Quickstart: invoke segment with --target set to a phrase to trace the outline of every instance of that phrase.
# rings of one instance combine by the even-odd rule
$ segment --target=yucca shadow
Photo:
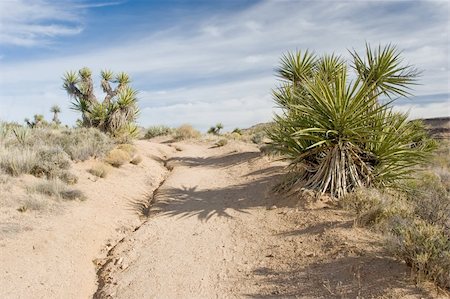
[[[158,213],[162,215],[177,217],[190,217],[194,216],[206,221],[215,216],[233,218],[229,212],[232,210],[243,213],[247,213],[249,209],[260,207],[269,207],[272,203],[270,196],[272,186],[279,181],[281,175],[276,173],[271,174],[255,179],[251,179],[245,183],[233,185],[218,189],[199,189],[198,186],[177,188],[164,188],[158,195],[156,202],[151,208],[150,213]]]

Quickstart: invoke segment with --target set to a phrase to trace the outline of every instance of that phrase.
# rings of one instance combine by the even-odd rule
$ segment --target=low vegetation
[[[92,165],[92,167],[87,171],[90,173],[95,176],[102,178],[106,178],[108,174],[110,171],[111,166],[110,165],[103,162],[96,162],[96,163]]]
[[[132,159],[129,153],[126,151],[122,149],[118,148],[111,150],[105,158],[104,161],[112,166],[117,168],[125,164],[130,162]]]
[[[152,126],[147,129],[144,137],[145,139],[149,139],[160,136],[166,136],[172,134],[174,130],[171,128],[163,125],[160,125],[156,126]]]
[[[38,184],[35,186],[30,188],[28,192],[33,192],[42,194],[60,199],[69,200],[84,200],[85,198],[84,194],[79,190],[68,188],[66,184],[58,180],[54,179],[55,180],[48,180]]]
[[[395,256],[407,263],[412,269],[418,282],[428,279],[434,282],[442,288],[450,288],[450,187],[449,169],[445,164],[441,164],[442,157],[436,154],[428,171],[417,172],[412,180],[407,181],[407,188],[403,191],[398,191],[362,188],[346,195],[340,201],[343,206],[356,214],[355,225],[368,226],[378,230],[387,236],[387,246]],[[448,151],[448,147],[441,144],[440,151]]]
[[[178,141],[189,139],[193,139],[198,138],[201,136],[201,133],[188,124],[184,124],[175,130],[174,135],[174,139]]]
[[[69,129],[57,125],[57,117],[58,109],[53,106],[54,114],[53,124],[48,124],[42,119],[38,118],[39,123],[30,127],[12,123],[0,123],[0,192],[9,198],[8,203],[1,202],[6,205],[17,205],[18,212],[24,212],[32,210],[39,211],[43,210],[50,205],[49,198],[57,200],[82,200],[86,198],[81,191],[67,186],[74,185],[78,182],[78,178],[71,170],[72,163],[93,158],[103,158],[111,149],[114,143],[112,139],[105,134],[94,128],[83,128]],[[36,177],[37,179],[26,179],[31,182],[27,188],[22,187],[25,194],[12,194],[16,189],[11,190],[11,185],[23,185],[15,178],[27,174]]]

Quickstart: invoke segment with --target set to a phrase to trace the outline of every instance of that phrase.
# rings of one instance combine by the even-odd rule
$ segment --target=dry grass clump
[[[108,154],[105,159],[105,162],[117,168],[125,164],[130,162],[132,158],[131,157],[129,153],[121,149],[116,148],[116,149],[111,150]]]
[[[20,201],[20,205],[17,209],[17,211],[21,212],[32,211],[40,211],[45,210],[49,206],[49,202],[44,198],[40,196],[37,196],[33,194],[30,194],[30,195]]]
[[[70,166],[70,156],[59,147],[46,147],[48,146],[37,149],[37,162],[31,170],[30,173],[37,177],[41,177],[44,176],[49,179],[53,179],[58,177],[62,170],[67,170]]]
[[[136,147],[134,145],[130,144],[120,144],[115,148],[120,149],[126,152],[131,156],[135,155],[137,151]]]
[[[60,199],[69,200],[85,200],[86,198],[84,194],[80,190],[72,189],[68,188],[64,183],[58,180],[54,179],[55,180],[48,180],[42,183],[40,183],[29,189],[29,193],[39,193],[48,196]]]
[[[58,177],[60,180],[69,185],[73,185],[77,183],[78,181],[78,177],[74,174],[67,170],[63,170],[59,172]]]
[[[199,138],[201,135],[202,134],[191,126],[192,125],[185,124],[176,129],[174,135],[174,139],[177,140],[182,140]]]
[[[30,148],[6,148],[0,149],[0,168],[4,170],[7,173],[13,176],[18,176],[22,174],[30,173],[33,168],[38,164],[38,157],[36,151]]]
[[[218,140],[215,144],[215,147],[222,147],[228,144],[228,140],[226,139],[222,139]]]
[[[166,136],[172,134],[174,130],[171,128],[163,125],[159,125],[157,126],[152,126],[148,128],[146,132],[144,137],[145,139],[149,139],[160,136]]]
[[[346,195],[341,198],[340,201],[341,206],[356,213],[355,225],[361,226],[378,225],[379,228],[383,227],[384,222],[388,222],[391,218],[396,217],[408,218],[412,215],[413,211],[412,207],[405,202],[405,200],[400,194],[384,192],[380,190],[372,188],[360,188]]]
[[[110,165],[102,162],[97,162],[87,171],[90,173],[98,177],[103,178],[107,177],[110,171]]]

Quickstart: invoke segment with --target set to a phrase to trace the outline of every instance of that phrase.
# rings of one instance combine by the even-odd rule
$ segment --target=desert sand
[[[271,188],[279,180],[285,164],[263,155],[256,145],[233,141],[222,147],[214,147],[212,141],[189,141],[174,143],[163,139],[154,141],[136,141],[137,147],[144,160],[139,166],[129,165],[114,170],[106,179],[95,179],[85,171],[91,162],[78,163],[74,166],[81,180],[76,186],[88,195],[85,201],[70,203],[60,214],[33,219],[33,228],[1,235],[0,246],[0,298],[226,298],[249,297],[347,298],[427,298],[441,297],[432,289],[415,287],[407,266],[393,259],[382,246],[382,241],[379,235],[368,230],[354,227],[351,215],[340,209],[328,198],[286,198],[272,193]]]

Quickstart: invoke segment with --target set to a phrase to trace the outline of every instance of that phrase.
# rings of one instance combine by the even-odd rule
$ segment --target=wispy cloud
[[[441,3],[400,1],[394,2],[334,2],[264,1],[235,12],[218,12],[195,19],[187,18],[163,30],[153,31],[141,29],[128,38],[130,31],[116,32],[123,40],[118,44],[102,45],[87,51],[81,48],[79,54],[65,55],[42,60],[17,62],[0,61],[0,118],[21,120],[25,113],[39,112],[43,109],[47,110],[52,102],[68,107],[67,97],[61,89],[60,76],[67,70],[90,66],[97,75],[102,68],[130,72],[136,86],[140,91],[140,103],[142,110],[140,121],[142,125],[162,123],[174,126],[189,121],[201,129],[220,121],[228,127],[245,126],[269,120],[273,112],[273,105],[270,94],[276,83],[274,73],[280,54],[288,50],[310,48],[320,53],[333,52],[348,56],[347,49],[362,50],[366,41],[375,44],[395,43],[403,51],[407,62],[412,63],[424,71],[415,93],[419,96],[420,108],[401,102],[400,109],[411,109],[411,117],[429,112],[430,116],[449,115],[448,109],[441,108],[449,104],[448,27],[448,6]],[[73,122],[76,115],[65,110],[63,116],[67,122]],[[23,104],[23,110],[18,111],[13,108]],[[422,112],[415,113],[416,108]]]
[[[74,7],[64,1],[26,0],[7,0],[5,1],[0,1],[0,44],[6,44],[22,46],[33,46],[42,43],[47,43],[54,37],[78,34],[84,29],[80,22],[81,16],[81,11],[77,11]]]

